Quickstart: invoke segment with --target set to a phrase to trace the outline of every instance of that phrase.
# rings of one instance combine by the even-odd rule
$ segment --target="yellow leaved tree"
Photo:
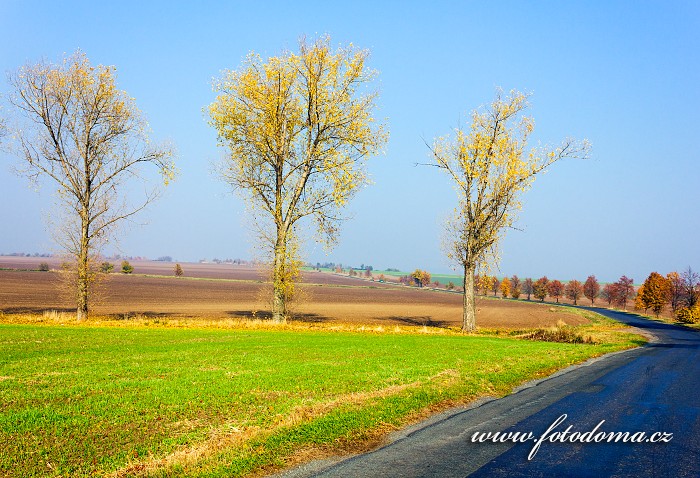
[[[447,224],[446,231],[448,257],[464,269],[462,330],[467,333],[476,329],[476,310],[473,290],[475,271],[496,258],[497,246],[506,229],[513,226],[517,211],[521,208],[520,195],[531,186],[535,176],[562,158],[587,158],[590,147],[586,140],[579,142],[568,138],[556,149],[526,151],[527,141],[535,126],[532,118],[521,115],[528,106],[528,95],[514,90],[506,97],[499,91],[491,106],[472,113],[469,131],[457,128],[453,137],[441,137],[436,139],[431,149],[433,165],[445,171],[452,180],[458,193],[458,205]]]
[[[130,96],[115,86],[115,68],[110,66],[92,66],[84,53],[78,51],[59,65],[40,63],[20,68],[10,79],[13,90],[10,100],[14,107],[20,128],[15,132],[17,153],[23,165],[19,170],[33,180],[48,178],[56,185],[62,213],[52,224],[54,237],[74,261],[72,287],[75,292],[78,321],[88,318],[90,298],[98,270],[95,260],[101,248],[112,238],[117,226],[143,209],[160,195],[158,187],[146,185],[144,166],[153,166],[159,171],[165,184],[174,178],[175,170],[170,147],[152,144],[148,138],[148,125]],[[145,195],[139,199],[134,196],[133,188],[140,183],[145,185]]]
[[[368,181],[365,166],[366,160],[380,151],[387,139],[385,128],[372,117],[377,93],[367,88],[376,73],[365,66],[369,52],[351,46],[333,51],[327,36],[310,43],[301,39],[298,53],[285,52],[264,62],[260,56],[251,53],[239,69],[227,72],[213,85],[218,97],[209,107],[210,124],[217,130],[219,143],[228,148],[227,157],[220,166],[220,175],[248,202],[272,270],[272,315],[275,322],[286,322],[288,302],[294,291],[294,283],[299,273],[299,228],[306,218],[312,220],[317,228],[317,239],[330,248],[337,241],[339,224],[343,219],[342,208]]]

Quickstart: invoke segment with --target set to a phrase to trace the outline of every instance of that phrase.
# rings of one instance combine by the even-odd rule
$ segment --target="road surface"
[[[287,472],[283,476],[328,478],[351,477],[505,477],[529,476],[596,477],[607,476],[700,477],[700,332],[647,320],[632,315],[601,309],[592,309],[599,313],[652,333],[657,339],[645,347],[609,355],[566,370],[501,399],[488,401],[468,409],[454,410],[407,430],[383,448],[338,462],[314,462]],[[519,438],[528,440],[519,443],[507,442],[473,442],[474,433],[520,432]],[[608,438],[612,432],[621,432],[617,442],[594,441]]]

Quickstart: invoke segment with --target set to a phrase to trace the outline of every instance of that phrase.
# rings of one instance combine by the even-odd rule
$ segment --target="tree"
[[[616,283],[608,283],[604,285],[604,286],[600,295],[608,304],[610,307],[614,301],[617,294],[616,287]]]
[[[512,298],[517,299],[520,297],[521,293],[521,282],[517,275],[513,275],[510,279],[510,294]]]
[[[656,272],[652,272],[645,281],[638,292],[638,296],[641,297],[641,302],[645,309],[651,309],[655,314],[657,318],[664,307],[669,300],[670,288],[670,281],[658,273]]]
[[[534,297],[542,302],[544,301],[548,294],[548,288],[549,282],[548,277],[544,276],[537,280],[533,285],[533,293]]]
[[[565,288],[565,292],[568,298],[572,300],[575,306],[577,302],[583,293],[583,286],[580,282],[576,280],[572,280],[567,283]]]
[[[628,278],[627,276],[623,275],[618,281],[613,289],[613,302],[620,307],[626,309],[627,304],[628,300],[634,297],[634,290],[633,279]]]
[[[429,285],[431,281],[431,276],[429,272],[420,269],[416,269],[411,275],[414,283],[420,287],[423,287]]]
[[[100,271],[107,274],[111,273],[114,269],[114,264],[113,264],[109,262],[102,262],[100,266]]]
[[[479,276],[478,281],[476,281],[476,286],[480,294],[486,296],[491,289],[492,283],[492,277],[486,274]]]
[[[644,299],[644,285],[641,285],[637,290],[637,294],[635,298],[635,309],[640,310],[644,309],[645,313],[648,311],[649,305]]]
[[[127,260],[123,260],[121,264],[121,272],[125,274],[132,274],[134,269]]]
[[[491,279],[491,291],[493,292],[494,296],[495,298],[497,294],[500,286],[500,282],[495,275]]]
[[[531,300],[531,296],[533,293],[533,282],[531,278],[528,278],[524,280],[523,285],[523,293],[527,295],[527,301]]]
[[[445,137],[436,139],[431,149],[434,165],[444,171],[455,185],[458,195],[458,205],[446,228],[448,257],[462,266],[464,272],[463,331],[473,331],[476,326],[476,310],[473,292],[473,280],[476,269],[483,266],[496,257],[496,250],[505,230],[513,225],[517,211],[521,208],[520,195],[529,189],[537,175],[564,157],[588,157],[588,142],[579,143],[570,139],[565,140],[560,147],[547,151],[526,151],[527,140],[534,128],[533,119],[521,115],[528,107],[528,95],[513,90],[506,98],[499,91],[492,105],[484,110],[473,112],[470,130],[456,129],[454,139]]]
[[[510,292],[510,282],[508,278],[504,277],[502,281],[500,283],[500,289],[502,298],[506,298],[509,296]]]
[[[387,139],[384,128],[376,124],[372,115],[378,93],[365,90],[375,73],[365,67],[370,52],[350,47],[331,51],[330,38],[324,37],[311,44],[302,39],[299,44],[299,53],[286,52],[265,62],[252,52],[238,70],[228,72],[214,86],[219,95],[209,107],[210,123],[217,131],[220,145],[227,147],[229,153],[220,170],[221,177],[246,199],[255,219],[261,242],[271,264],[273,289],[272,298],[272,315],[275,322],[286,322],[288,300],[293,296],[295,281],[298,277],[298,230],[305,219],[313,219],[318,231],[316,238],[330,248],[337,242],[342,208],[368,181],[365,169],[366,159],[379,152]]]
[[[682,274],[683,290],[684,300],[686,308],[692,309],[698,303],[700,296],[700,291],[698,290],[700,286],[700,275],[692,270],[689,266]]]
[[[176,263],[175,267],[174,268],[174,272],[176,277],[181,277],[185,274],[184,273],[183,269],[179,263]]]
[[[680,275],[676,272],[668,273],[666,277],[669,283],[669,299],[672,311],[675,313],[682,305],[683,303],[684,292],[683,281]]]
[[[600,285],[594,275],[589,275],[583,286],[583,293],[585,297],[591,300],[591,305],[593,305],[600,292]]]
[[[147,136],[147,123],[130,96],[115,86],[115,68],[110,66],[91,66],[85,54],[79,51],[59,65],[44,63],[22,67],[10,79],[14,92],[11,101],[24,125],[16,134],[18,154],[23,165],[22,172],[33,181],[48,177],[57,187],[57,196],[63,212],[54,228],[56,240],[75,261],[75,289],[78,321],[88,319],[90,298],[96,278],[96,259],[101,248],[110,240],[117,226],[143,209],[158,196],[157,188],[148,188],[145,197],[138,201],[130,201],[134,187],[144,174],[143,167],[154,166],[161,174],[165,184],[174,178],[175,170],[170,149],[150,142]]]
[[[554,280],[548,283],[547,289],[548,295],[555,298],[557,303],[559,303],[559,298],[563,295],[564,291],[564,285],[558,280]]]

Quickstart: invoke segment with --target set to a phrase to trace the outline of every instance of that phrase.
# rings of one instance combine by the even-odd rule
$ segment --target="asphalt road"
[[[644,347],[611,355],[591,361],[530,385],[509,396],[479,404],[468,409],[454,410],[405,431],[383,448],[338,462],[315,462],[285,473],[286,477],[486,477],[549,476],[576,477],[640,477],[700,477],[700,333],[685,328],[649,321],[627,314],[600,309],[592,309],[602,314],[648,331],[658,339]],[[473,437],[476,432],[519,432],[529,440],[518,443],[474,442]],[[595,438],[608,437],[611,432],[628,432],[626,444],[623,435],[616,441],[594,443]],[[545,438],[537,449],[532,451],[544,433]]]

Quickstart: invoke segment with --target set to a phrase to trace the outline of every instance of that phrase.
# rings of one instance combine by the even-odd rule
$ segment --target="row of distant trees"
[[[120,271],[124,274],[132,274],[134,271],[134,267],[126,260],[121,261],[121,267]],[[102,273],[109,274],[114,271],[114,264],[107,261],[101,263],[100,270]],[[184,271],[180,264],[176,263],[173,270],[175,276],[180,277],[184,276]]]
[[[635,304],[636,309],[652,310],[658,316],[667,305],[679,320],[691,323],[700,321],[700,275],[689,268],[682,273],[672,272],[665,276],[653,271],[638,289]]]
[[[601,285],[594,275],[589,276],[584,283],[574,279],[565,283],[558,280],[551,280],[544,276],[536,280],[529,278],[522,280],[516,275],[499,279],[493,275],[475,276],[474,292],[485,296],[492,292],[495,297],[500,292],[502,297],[534,299],[542,301],[549,297],[559,303],[561,298],[568,298],[575,306],[584,296],[594,306],[596,299],[602,299],[608,305],[626,309],[629,302],[634,299],[635,308],[647,312],[651,310],[657,317],[667,305],[678,319],[687,322],[695,322],[700,320],[700,275],[689,268],[682,273],[674,272],[668,273],[665,277],[653,271],[639,288],[635,288],[633,279],[623,275],[618,281]]]

